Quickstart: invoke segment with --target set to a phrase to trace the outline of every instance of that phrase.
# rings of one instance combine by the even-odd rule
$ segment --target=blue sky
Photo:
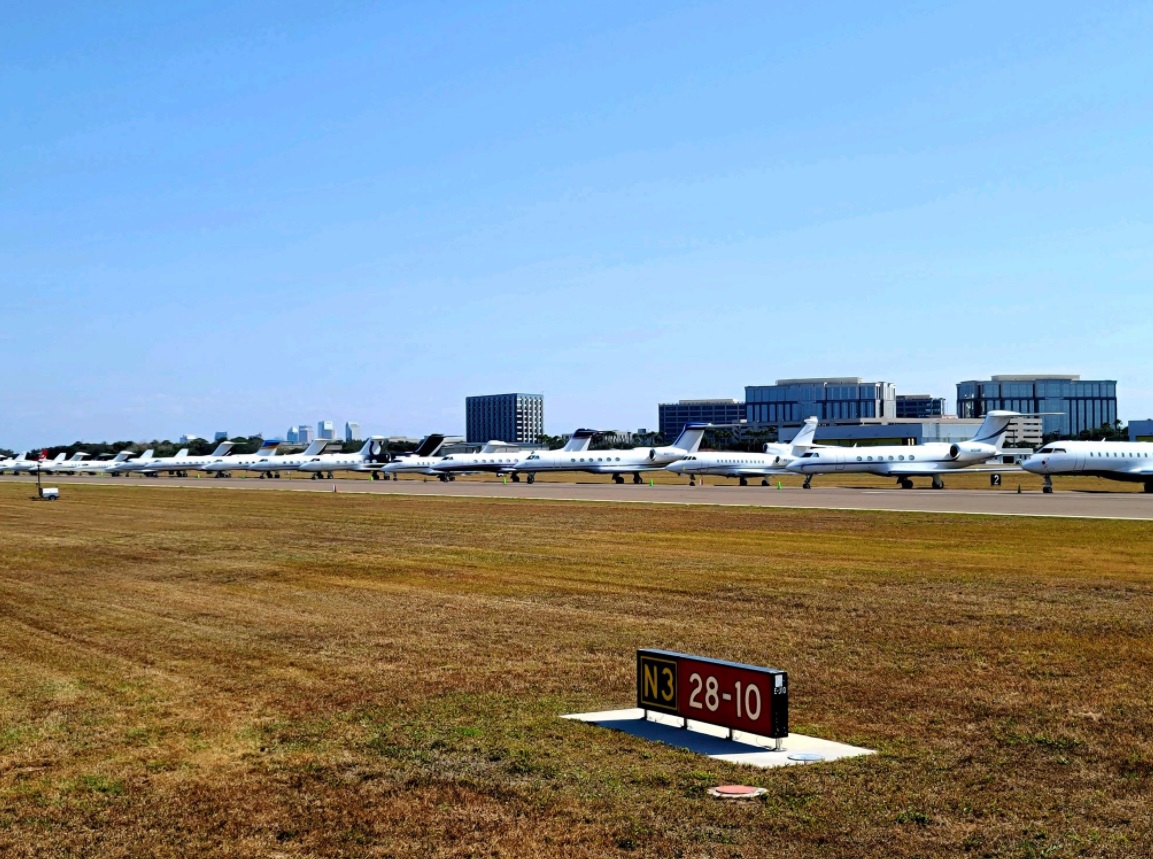
[[[356,419],[371,433],[462,431],[465,395],[510,391],[543,392],[550,433],[587,425],[632,429],[656,424],[656,403],[690,397],[743,397],[743,387],[795,376],[852,375],[895,382],[899,392],[955,397],[955,382],[999,373],[1066,372],[1118,380],[1121,418],[1153,417],[1153,7],[1146,3],[907,3],[661,2],[648,3],[204,3],[26,4],[8,9],[0,38],[0,358],[10,380],[0,417],[0,447],[214,432],[282,434],[290,423]]]

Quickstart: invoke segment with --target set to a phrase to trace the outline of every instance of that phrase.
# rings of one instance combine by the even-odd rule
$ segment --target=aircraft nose
[[[1044,459],[1036,456],[1032,456],[1021,463],[1022,469],[1031,473],[1038,474],[1043,472],[1047,463]]]
[[[802,472],[805,465],[805,461],[801,459],[797,459],[790,462],[785,465],[786,470],[794,472]]]

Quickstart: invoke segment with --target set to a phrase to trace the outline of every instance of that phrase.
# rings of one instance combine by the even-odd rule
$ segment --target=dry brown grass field
[[[1153,523],[709,507],[668,507],[300,493],[193,492],[160,486],[147,494],[76,485],[57,504],[31,502],[29,485],[0,484],[0,856],[167,856],[1136,857],[1153,856]],[[789,669],[793,730],[878,749],[877,756],[782,770],[749,770],[557,717],[561,714],[631,705],[635,649],[661,647]],[[733,780],[765,787],[762,799],[733,805],[708,798],[707,787]]]

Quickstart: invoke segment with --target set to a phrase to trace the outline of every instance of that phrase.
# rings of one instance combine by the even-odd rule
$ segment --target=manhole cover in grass
[[[808,763],[809,762],[818,762],[824,760],[824,756],[816,753],[796,753],[788,755],[789,760]]]
[[[709,793],[713,796],[722,799],[741,799],[754,798],[765,793],[765,789],[757,787],[744,785],[723,785],[710,789]]]

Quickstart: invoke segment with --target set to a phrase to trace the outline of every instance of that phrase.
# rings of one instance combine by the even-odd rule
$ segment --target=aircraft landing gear
[[[520,482],[520,475],[516,473],[512,473],[511,478],[512,482],[516,483]]]
[[[802,488],[807,490],[811,488],[811,483],[813,475],[806,475]]]
[[[529,473],[526,477],[526,481],[529,485],[535,483],[535,474]]]
[[[748,483],[747,478],[743,477],[739,477],[739,485],[743,487],[748,485]]]
[[[613,474],[612,477],[613,482],[617,484],[623,484],[624,480],[623,476],[619,474]]]
[[[913,483],[911,479],[907,477],[900,477],[897,482],[901,489],[913,489]]]
[[[768,478],[763,478],[761,482],[761,487],[766,487],[770,486],[770,482],[769,482]]]
[[[638,485],[642,484],[643,482],[642,476],[639,471],[633,474],[633,481],[632,479],[633,484]]]
[[[690,480],[689,485],[692,486],[696,486],[696,476],[692,474],[690,476]]]
[[[442,483],[447,482],[448,482],[449,478],[450,477],[446,474],[440,474],[439,473],[438,478]]]
[[[1153,494],[1153,481],[1146,481],[1143,486],[1143,492],[1147,494]]]
[[[1044,484],[1042,490],[1043,494],[1052,494],[1053,488],[1050,475],[1044,475]],[[1146,491],[1149,491],[1149,484],[1146,484]]]
[[[944,484],[942,479],[937,475],[932,476],[932,489],[945,489]]]

